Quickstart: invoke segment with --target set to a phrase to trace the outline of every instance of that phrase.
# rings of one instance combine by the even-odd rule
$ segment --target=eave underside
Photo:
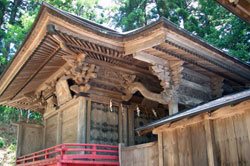
[[[233,13],[240,18],[249,24],[250,24],[250,1],[246,0],[232,1],[231,4],[229,0],[216,0],[216,1],[228,10]]]

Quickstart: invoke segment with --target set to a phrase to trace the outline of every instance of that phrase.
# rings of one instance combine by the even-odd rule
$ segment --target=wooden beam
[[[157,31],[159,32],[155,32],[152,34],[142,38],[134,40],[124,43],[125,51],[125,55],[128,55],[132,53],[150,48],[157,45],[162,44],[165,40],[166,36],[166,32],[165,32],[161,29]]]
[[[208,165],[211,166],[217,166],[216,157],[216,151],[214,135],[213,126],[212,120],[205,120],[205,127],[206,139],[207,149],[208,161]]]
[[[168,64],[168,60],[164,59],[148,53],[144,51],[137,51],[137,52],[133,54],[133,57],[136,59],[149,63],[154,65],[157,64],[166,65]]]
[[[181,79],[180,81],[180,85],[185,87],[201,91],[205,93],[211,93],[211,91],[212,91],[210,87],[199,84],[185,79]]]

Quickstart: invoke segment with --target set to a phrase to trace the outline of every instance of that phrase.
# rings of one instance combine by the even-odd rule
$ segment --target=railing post
[[[92,147],[93,150],[92,155],[95,156],[96,156],[96,145],[93,145],[93,149]],[[94,158],[94,160],[95,160],[95,159]]]
[[[62,160],[65,154],[65,146],[63,144],[61,147],[61,158]]]
[[[36,153],[34,153],[33,158],[33,162],[36,161]]]
[[[49,158],[48,151],[47,149],[45,152],[45,159]]]

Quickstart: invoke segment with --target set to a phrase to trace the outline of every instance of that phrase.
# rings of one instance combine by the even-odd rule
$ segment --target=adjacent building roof
[[[250,0],[214,0],[217,2],[228,10],[233,13],[240,18],[249,24],[250,24]]]
[[[155,121],[146,125],[136,129],[136,131],[140,131],[149,129],[151,128],[152,129],[162,125],[170,122],[174,122],[185,118],[194,116],[206,112],[213,111],[224,106],[235,104],[246,100],[250,99],[250,89],[230,95],[225,96],[209,102],[195,107],[169,116],[163,118]]]

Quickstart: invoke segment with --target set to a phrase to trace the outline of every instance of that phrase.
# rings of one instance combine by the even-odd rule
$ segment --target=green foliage
[[[10,144],[8,148],[9,152],[14,152],[16,149],[16,145],[12,144],[11,145]]]
[[[20,111],[16,109],[3,106],[0,106],[0,121],[7,123],[10,123],[10,120],[17,121],[19,117],[20,113]]]
[[[14,108],[4,107],[6,106],[0,106],[0,121],[8,124],[11,122],[9,121],[14,121],[14,122],[18,121],[20,116],[28,117],[30,119],[40,120],[42,119],[42,115],[41,114],[36,112],[23,110],[19,110]]]
[[[0,140],[0,148],[3,148],[5,144],[5,141],[4,140]]]

